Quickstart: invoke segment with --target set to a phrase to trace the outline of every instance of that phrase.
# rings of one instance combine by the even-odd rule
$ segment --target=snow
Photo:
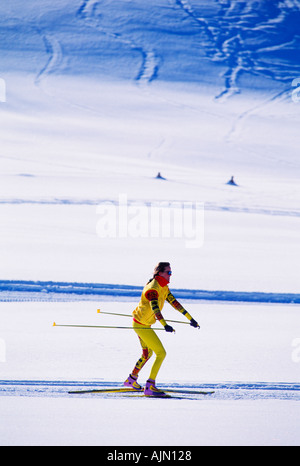
[[[5,437],[10,445],[51,446],[79,445],[88,446],[145,446],[145,437],[148,445],[157,446],[165,445],[176,447],[199,445],[248,445],[254,434],[255,444],[261,446],[271,446],[275,444],[289,445],[298,445],[298,418],[291,412],[297,409],[299,402],[290,402],[290,413],[286,414],[286,401],[264,401],[248,402],[238,401],[236,409],[232,403],[216,401],[204,403],[196,410],[193,401],[185,402],[184,406],[171,405],[162,400],[154,400],[150,403],[137,404],[133,405],[130,400],[100,400],[29,398],[10,397],[5,399],[5,405],[1,410],[1,438]],[[15,410],[19,414],[19,423],[12,423],[12,414]],[[282,431],[288,432],[289,440],[282,440]],[[174,430],[166,427],[174,425],[178,430],[174,437]],[[116,429],[115,415],[118,419],[118,429]]]
[[[1,364],[1,377],[6,383],[0,381],[1,409],[1,444],[20,445],[156,445],[160,446],[233,445],[296,445],[298,441],[299,399],[299,368],[293,343],[298,334],[298,306],[239,303],[187,302],[187,308],[201,324],[201,331],[175,323],[176,335],[159,333],[167,352],[167,358],[161,370],[158,382],[162,387],[174,383],[184,387],[201,387],[205,390],[215,389],[215,395],[203,396],[198,400],[158,400],[103,397],[98,395],[67,395],[69,387],[80,390],[83,384],[96,388],[109,382],[111,386],[118,385],[126,378],[140,353],[138,341],[130,330],[52,327],[52,323],[81,325],[128,325],[131,319],[96,313],[97,305],[105,312],[131,313],[134,301],[125,302],[119,301],[87,302],[2,302],[2,320],[1,333],[6,339],[6,363]],[[178,318],[171,309],[166,308],[164,314],[167,319]],[[141,374],[140,382],[145,383],[148,370],[147,365]]]
[[[135,306],[135,301],[124,302],[120,301],[86,302],[11,302],[1,303],[2,313],[1,335],[5,336],[6,346],[6,363],[1,368],[2,379],[11,380],[88,380],[121,381],[133,367],[140,354],[138,339],[132,334],[132,330],[124,331],[120,330],[80,328],[61,328],[52,326],[53,322],[57,324],[92,325],[132,325],[129,318],[97,313],[97,307],[104,312],[130,314]],[[233,303],[195,302],[188,301],[185,305],[201,326],[200,330],[191,329],[190,325],[176,325],[176,335],[169,335],[164,332],[159,334],[165,345],[168,355],[158,380],[162,382],[201,383],[235,381],[258,382],[281,382],[292,383],[299,382],[297,377],[299,368],[292,360],[292,342],[297,337],[298,305]],[[166,305],[163,312],[167,319],[184,320],[179,313],[173,311],[171,307]],[[144,368],[144,380],[148,371]]]
[[[63,0],[15,2],[1,5],[0,124],[0,267],[0,445],[11,445],[207,445],[299,445],[299,304],[299,297],[300,227],[299,103],[297,95],[300,2],[296,1],[259,2],[174,0],[152,0],[149,4],[134,0]],[[160,332],[168,354],[157,380],[163,385],[172,384],[213,387],[216,394],[197,400],[158,400],[67,396],[67,383],[122,383],[140,354],[138,342],[132,331],[64,328],[52,327],[53,321],[64,324],[123,325],[131,319],[97,314],[96,309],[129,314],[137,303],[139,289],[147,282],[157,261],[170,260],[173,271],[171,288],[201,325],[200,331],[178,324],[175,336]],[[163,233],[181,209],[190,209],[203,220],[197,226],[172,224],[169,236],[154,235],[150,209],[161,209],[158,225]],[[123,228],[123,235],[106,235],[101,222],[105,208]],[[128,230],[120,221],[126,199]],[[186,247],[198,233],[201,247]],[[30,385],[38,381],[51,384],[37,391]],[[182,317],[167,307],[163,311],[171,319]],[[145,381],[149,372],[146,365],[140,378]],[[53,380],[65,384],[57,392]],[[238,186],[227,185],[233,175]],[[29,386],[13,384],[28,380]],[[145,218],[151,221],[145,231]],[[158,171],[165,179],[156,179]]]

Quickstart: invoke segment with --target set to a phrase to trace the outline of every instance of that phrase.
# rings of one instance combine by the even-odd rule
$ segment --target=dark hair
[[[153,277],[147,282],[149,283],[158,275],[159,275],[160,272],[164,272],[164,270],[168,267],[170,267],[170,263],[168,262],[159,262],[155,268],[154,270]]]

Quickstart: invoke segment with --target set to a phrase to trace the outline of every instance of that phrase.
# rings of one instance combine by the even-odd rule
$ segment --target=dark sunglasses
[[[172,271],[166,271],[168,272],[164,272],[167,273],[168,275],[172,275]]]

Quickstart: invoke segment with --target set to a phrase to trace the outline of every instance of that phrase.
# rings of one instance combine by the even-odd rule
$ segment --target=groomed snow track
[[[128,300],[135,300],[140,297],[143,287],[137,286],[114,284],[63,282],[41,281],[26,281],[20,280],[16,281],[2,280],[0,283],[0,302],[9,301],[51,301],[55,302],[60,301],[96,301],[108,299],[113,301]],[[232,302],[264,303],[281,304],[300,304],[300,294],[286,293],[249,292],[233,291],[178,289],[173,289],[174,293],[178,299],[219,301]]]
[[[160,388],[166,389],[215,391],[213,395],[206,396],[202,395],[186,395],[186,398],[193,400],[230,400],[249,399],[253,400],[262,399],[271,399],[300,401],[300,384],[290,383],[277,383],[255,382],[242,383],[240,382],[222,382],[218,383],[186,384],[173,383],[169,384],[160,383]],[[126,397],[126,394],[95,393],[87,394],[69,394],[68,391],[73,390],[87,390],[122,387],[120,382],[91,381],[27,380],[0,380],[0,396],[50,397],[102,397]]]

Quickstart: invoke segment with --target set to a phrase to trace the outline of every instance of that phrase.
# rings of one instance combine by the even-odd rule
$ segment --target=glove
[[[190,324],[191,326],[196,328],[200,328],[199,324],[192,318],[190,322]]]
[[[171,326],[167,324],[164,328],[166,332],[173,333],[174,331],[173,327],[171,327]]]

